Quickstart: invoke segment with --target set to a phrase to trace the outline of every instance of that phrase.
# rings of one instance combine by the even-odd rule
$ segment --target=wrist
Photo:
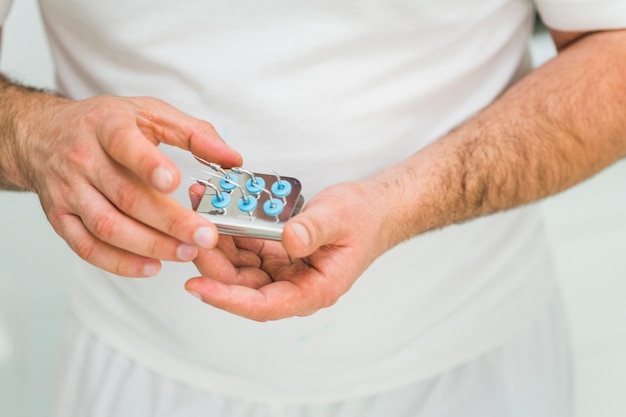
[[[11,82],[5,78],[0,77],[0,187],[11,190],[18,190],[35,191],[37,186],[37,168],[45,164],[47,159],[43,150],[50,147],[52,140],[45,127],[54,113],[55,106],[70,100],[30,87],[25,87]]]
[[[397,165],[388,168],[365,181],[365,186],[369,191],[371,197],[370,204],[376,208],[376,214],[380,222],[380,239],[388,249],[424,231],[429,228],[427,224],[421,215],[422,211],[419,206],[420,182],[417,172],[411,166]]]
[[[397,165],[391,166],[367,180],[368,186],[380,196],[384,211],[384,229],[388,240],[392,246],[425,232],[441,228],[463,220],[465,207],[459,200],[459,193],[454,183],[455,174],[453,160],[442,141],[438,141],[414,154]]]

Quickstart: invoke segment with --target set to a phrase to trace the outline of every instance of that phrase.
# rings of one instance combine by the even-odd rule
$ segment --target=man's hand
[[[378,255],[399,242],[428,231],[529,203],[561,191],[591,176],[626,155],[626,80],[623,69],[626,65],[626,29],[591,33],[561,33],[554,37],[560,52],[558,56],[535,70],[499,96],[494,102],[428,146],[376,174],[367,184],[343,184],[328,189],[312,200],[304,211],[286,224],[283,234],[284,251],[277,243],[237,240],[220,244],[221,250],[202,251],[195,263],[205,277],[189,280],[185,287],[210,304],[258,321],[311,313],[336,301]]]
[[[350,288],[362,273],[390,245],[381,232],[382,218],[375,210],[373,190],[362,183],[346,183],[333,186],[323,191],[308,203],[301,213],[294,217],[285,225],[282,242],[266,241],[257,239],[221,237],[217,249],[201,250],[194,262],[203,276],[191,279],[186,284],[186,289],[206,303],[244,317],[259,321],[275,320],[293,316],[305,316],[332,305]],[[202,192],[191,189],[192,200],[197,200],[197,195]]]
[[[227,146],[209,123],[193,118],[156,99],[138,98],[99,97],[77,102],[35,92],[27,93],[8,87],[2,93],[10,107],[3,112],[3,118],[10,117],[12,132],[3,131],[4,149],[9,148],[0,165],[3,177],[18,188],[36,191],[51,225],[77,254],[87,261],[105,270],[124,276],[152,276],[160,270],[160,260],[191,261],[197,254],[198,248],[212,248],[218,240],[215,226],[168,196],[180,183],[180,174],[173,162],[156,148],[161,143],[176,146],[203,158],[228,166],[242,164],[240,155]]]

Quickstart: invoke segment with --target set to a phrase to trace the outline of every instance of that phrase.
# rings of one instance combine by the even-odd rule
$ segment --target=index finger
[[[171,196],[160,193],[142,182],[137,177],[120,175],[117,171],[103,170],[95,171],[94,182],[100,191],[119,211],[145,225],[184,242],[207,249],[213,247],[217,242],[217,230],[214,224],[202,216],[182,205]]]
[[[192,117],[174,108],[159,100],[143,98],[134,100],[141,105],[134,108],[134,112],[115,112],[113,116],[103,120],[97,130],[98,140],[111,158],[132,171],[143,180],[163,192],[171,192],[180,184],[180,176],[178,169],[173,162],[156,148],[159,143],[171,145],[189,151],[193,154],[225,166],[241,165],[242,159],[240,155],[226,144],[211,124]]]

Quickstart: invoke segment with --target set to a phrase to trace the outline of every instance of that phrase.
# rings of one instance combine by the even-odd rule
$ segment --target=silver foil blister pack
[[[192,178],[198,183],[204,185],[206,189],[196,211],[214,223],[221,234],[275,240],[280,240],[284,224],[292,217],[299,213],[304,203],[304,198],[301,193],[302,189],[301,182],[297,178],[283,176],[271,171],[271,173],[262,173],[252,172],[242,167],[223,169],[218,165],[213,163],[205,163],[211,170],[203,170],[204,178]]]

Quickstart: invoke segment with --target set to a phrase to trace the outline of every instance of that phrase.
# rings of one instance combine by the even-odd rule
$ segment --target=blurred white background
[[[542,203],[571,323],[575,358],[577,395],[576,399],[577,417],[622,417],[626,415],[626,397],[623,393],[626,382],[626,240],[626,161],[622,161],[590,180]],[[2,362],[3,339],[0,331],[0,417],[41,417],[49,415],[52,406],[58,350],[57,342],[72,282],[72,252],[50,227],[36,197],[32,194],[0,192],[0,326],[4,323],[11,348],[9,357]],[[35,0],[16,0],[3,32],[3,44],[0,69],[21,81],[41,87],[54,88],[54,77],[46,42]],[[538,64],[555,53],[548,38],[544,32],[538,32],[533,43],[534,59]]]
[[[10,338],[11,356],[5,361],[0,363],[0,417],[49,417],[53,401],[54,385],[58,351],[57,343],[71,285],[71,261],[73,254],[62,239],[56,235],[47,221],[35,194],[0,192],[0,322],[4,322]],[[42,87],[53,88],[54,78],[47,45],[35,0],[15,0],[9,20],[3,29],[3,43],[0,65],[1,70],[23,82]]]

